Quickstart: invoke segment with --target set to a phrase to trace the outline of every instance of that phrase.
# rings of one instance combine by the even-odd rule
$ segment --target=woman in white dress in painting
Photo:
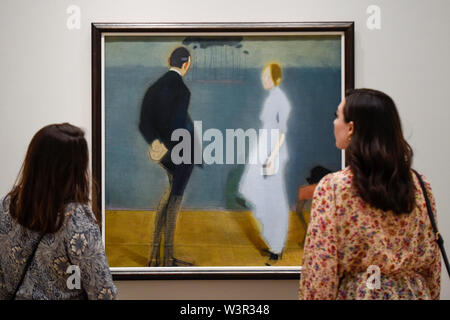
[[[282,73],[280,65],[276,63],[270,63],[262,71],[261,79],[264,89],[269,92],[260,114],[263,132],[268,132],[265,140],[260,131],[258,144],[252,147],[249,158],[249,163],[246,167],[238,190],[251,205],[254,216],[258,219],[262,226],[262,236],[269,247],[270,260],[278,260],[283,250],[287,236],[289,216],[289,206],[285,183],[285,167],[288,160],[288,147],[286,142],[287,122],[291,107],[286,95],[279,87],[282,79]]]

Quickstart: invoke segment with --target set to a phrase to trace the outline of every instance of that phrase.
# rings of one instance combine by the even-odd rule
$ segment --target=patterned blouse
[[[299,299],[440,299],[441,258],[440,253],[427,212],[425,201],[417,177],[413,174],[415,189],[416,207],[411,214],[394,215],[391,211],[385,212],[370,206],[360,198],[352,185],[353,175],[349,167],[341,171],[327,175],[321,181],[315,191],[305,246],[299,292]],[[436,217],[435,201],[429,183],[423,178],[432,207]]]
[[[99,228],[95,221],[91,210],[88,206],[72,203],[67,206],[64,225],[59,231],[53,234],[46,234],[39,244],[33,260],[17,293],[16,299],[58,300],[79,299],[116,299],[117,289],[113,283],[106,257]],[[27,260],[40,238],[39,234],[26,229],[13,220],[9,213],[9,198],[3,208],[3,201],[0,202],[0,299],[10,299],[19,282]]]

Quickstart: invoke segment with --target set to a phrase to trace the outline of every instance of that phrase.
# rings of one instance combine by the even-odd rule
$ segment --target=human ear
[[[349,136],[352,136],[354,132],[354,125],[353,121],[350,121],[348,124],[348,132]]]
[[[186,71],[189,69],[191,63],[191,59],[189,57],[188,62],[187,60],[184,64],[183,62],[182,69]]]

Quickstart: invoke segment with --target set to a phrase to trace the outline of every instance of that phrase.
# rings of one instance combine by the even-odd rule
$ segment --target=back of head
[[[184,47],[179,47],[172,51],[172,52],[169,58],[169,64],[172,68],[173,67],[181,68],[183,64],[189,61],[190,55],[189,51]]]
[[[273,82],[275,86],[279,86],[282,80],[282,73],[281,66],[277,63],[271,63],[270,66],[270,72],[272,79]]]
[[[411,148],[404,138],[398,112],[394,102],[389,96],[379,91],[368,89],[357,89],[348,91],[345,99],[344,116],[346,122],[353,121],[354,131],[350,144],[346,149],[346,160],[354,175],[353,183],[363,200],[375,207],[387,211],[391,210],[398,214],[411,212],[414,207],[414,187],[411,175],[411,166],[413,153]]]
[[[269,74],[273,83],[273,84],[275,87],[280,85],[282,81],[282,70],[280,64],[276,62],[272,62],[268,64],[263,68],[263,72],[265,72],[267,69],[269,72]]]
[[[47,125],[36,133],[30,143],[22,168],[15,185],[9,194],[11,216],[21,225],[31,230],[46,233],[53,233],[59,230],[62,226],[65,207],[71,202],[78,202],[87,204],[89,200],[88,152],[87,143],[84,137],[84,132],[79,128],[67,123]]]

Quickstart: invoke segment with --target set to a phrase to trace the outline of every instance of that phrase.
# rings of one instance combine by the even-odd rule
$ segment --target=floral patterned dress
[[[16,295],[16,299],[54,300],[85,299],[115,299],[118,291],[113,283],[106,257],[99,228],[95,221],[91,210],[88,206],[72,203],[67,206],[64,225],[57,233],[44,235],[36,251],[34,258]],[[19,282],[27,261],[41,236],[35,232],[25,229],[13,220],[9,213],[9,198],[3,208],[3,201],[0,201],[0,300],[10,299]],[[79,274],[79,282],[75,277]]]
[[[390,211],[386,212],[372,207],[361,199],[352,185],[353,175],[349,167],[343,170],[326,176],[322,179],[315,191],[305,246],[299,292],[299,299],[440,299],[441,254],[428,216],[423,194],[416,176],[412,174],[415,186],[416,208],[409,214],[395,215]],[[435,201],[429,184],[422,175],[433,210],[436,219]]]

